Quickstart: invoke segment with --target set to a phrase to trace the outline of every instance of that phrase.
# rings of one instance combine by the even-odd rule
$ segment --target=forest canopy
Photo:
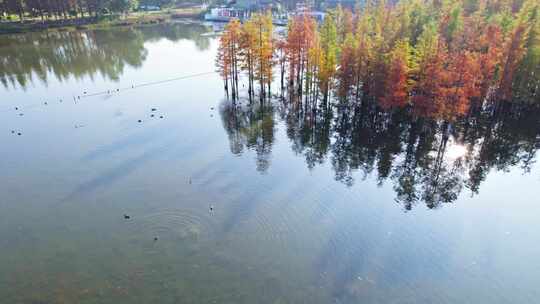
[[[287,92],[290,99],[316,105],[320,102],[325,105],[332,94],[342,103],[360,103],[372,101],[386,109],[409,107],[419,114],[451,120],[487,105],[498,107],[503,103],[528,104],[540,104],[540,2],[533,0],[470,0],[448,1],[405,0],[395,3],[383,1],[369,1],[353,10],[340,8],[327,11],[324,21],[317,23],[308,13],[290,18],[286,34],[281,36],[273,34],[271,14],[256,14],[242,24],[237,20],[230,21],[221,37],[216,63],[226,88],[232,90],[233,99],[238,96],[238,74],[244,74],[248,80],[248,92],[250,99],[255,92],[255,80],[258,84],[259,97],[269,96],[275,68],[279,67],[282,92]]]

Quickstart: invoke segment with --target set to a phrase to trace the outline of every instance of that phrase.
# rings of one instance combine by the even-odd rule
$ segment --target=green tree
[[[323,94],[324,103],[327,103],[332,79],[336,71],[337,57],[338,48],[337,43],[337,30],[333,12],[328,12],[319,31],[320,33],[320,40],[322,52],[321,65],[319,68],[319,72],[318,76],[319,80],[320,88]]]

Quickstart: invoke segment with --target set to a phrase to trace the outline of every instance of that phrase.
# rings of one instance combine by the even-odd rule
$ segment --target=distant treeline
[[[42,20],[76,18],[90,17],[91,16],[96,17],[102,14],[112,12],[126,12],[138,6],[138,0],[0,0],[0,15],[13,20],[12,16],[17,16],[19,21],[23,21],[26,18],[34,18],[38,17]]]
[[[234,20],[227,26],[221,39],[217,63],[227,88],[232,90],[233,100],[238,94],[238,74],[245,74],[249,82],[249,97],[254,93],[254,80],[259,83],[259,97],[269,96],[275,68],[280,70],[281,89],[289,100],[302,103],[308,108],[316,109],[318,105],[327,105],[330,96],[335,96],[340,103],[365,105],[369,101],[387,109],[407,107],[420,114],[452,120],[493,103],[497,108],[505,101],[540,104],[540,3],[536,0],[468,0],[448,1],[406,0],[393,3],[382,0],[368,2],[354,10],[338,8],[329,11],[321,25],[308,15],[299,15],[290,20],[286,36],[280,37],[273,36],[270,15],[255,15],[243,25]]]
[[[193,3],[201,2],[199,1],[167,0],[70,0],[0,0],[0,20],[22,21],[26,18],[39,18],[44,21],[53,19],[54,20],[72,18],[97,17],[101,15],[115,13],[125,13],[136,9],[140,6],[161,8],[186,2]]]

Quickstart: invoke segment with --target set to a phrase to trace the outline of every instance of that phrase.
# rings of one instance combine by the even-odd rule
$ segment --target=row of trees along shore
[[[451,121],[487,106],[498,110],[509,105],[540,105],[540,3],[536,0],[466,0],[448,1],[406,0],[393,3],[381,1],[368,1],[353,11],[339,7],[328,12],[320,25],[308,15],[297,15],[290,20],[285,35],[275,35],[270,14],[255,14],[242,24],[237,20],[232,20],[225,28],[219,42],[216,66],[222,77],[227,95],[231,92],[233,101],[239,98],[238,89],[239,76],[248,80],[248,97],[251,102],[257,90],[261,101],[270,96],[275,71],[279,73],[281,96],[308,109],[316,110],[318,106],[326,107],[332,94],[340,104],[354,104],[361,108],[370,102],[384,109],[409,108],[416,114]]]
[[[38,18],[43,21],[48,20],[57,20],[74,19],[94,17],[107,12],[112,13],[125,13],[137,7],[140,2],[137,0],[0,0],[0,20],[3,18],[14,20],[10,16],[14,15],[18,17],[18,21],[22,22],[26,19],[31,18]]]

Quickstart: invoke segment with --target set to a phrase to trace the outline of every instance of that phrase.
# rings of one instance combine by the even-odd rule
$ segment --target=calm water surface
[[[419,128],[419,141],[411,141],[414,126],[398,120],[384,126],[381,132],[348,124],[349,119],[335,110],[307,123],[278,101],[263,107],[242,105],[236,109],[224,99],[221,79],[213,72],[217,42],[208,27],[194,23],[99,31],[44,33],[0,37],[0,294],[0,303],[536,303],[540,297],[540,169],[535,162],[540,140],[538,122],[520,123],[475,137],[473,144],[463,144],[452,135],[444,142],[426,126]]]

